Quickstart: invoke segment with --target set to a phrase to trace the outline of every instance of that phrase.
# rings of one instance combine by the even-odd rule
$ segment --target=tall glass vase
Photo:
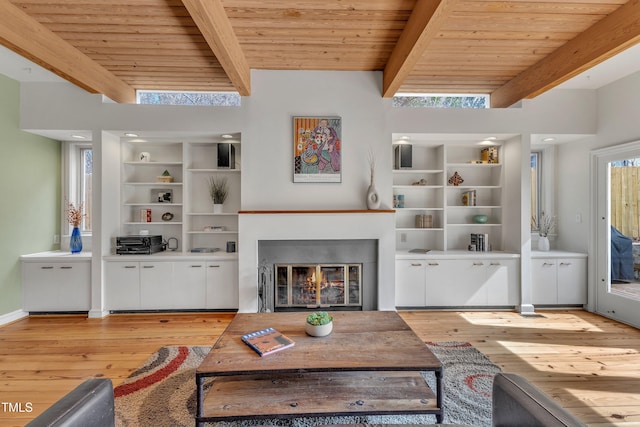
[[[81,234],[79,228],[77,226],[73,228],[70,239],[70,249],[71,253],[78,253],[82,251],[82,241]]]

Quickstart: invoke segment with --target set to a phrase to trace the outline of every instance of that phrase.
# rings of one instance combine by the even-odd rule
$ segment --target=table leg
[[[444,411],[443,404],[443,386],[442,382],[443,378],[443,372],[444,368],[435,371],[436,383],[436,393],[437,405],[439,409],[440,407],[440,412],[436,416],[436,420],[439,424],[443,422]]]
[[[204,423],[201,419],[203,415],[203,389],[204,377],[196,375],[197,394],[196,398],[197,402],[196,415],[195,422],[196,420],[196,427],[204,427]]]

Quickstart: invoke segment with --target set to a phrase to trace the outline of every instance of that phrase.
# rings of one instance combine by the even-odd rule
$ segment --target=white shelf
[[[188,172],[195,173],[241,173],[240,169],[218,168],[212,168],[206,169],[200,168],[198,169],[187,169]]]
[[[162,221],[142,222],[132,222],[126,221],[128,222],[123,222],[123,224],[128,225],[180,225],[184,224],[182,222],[172,221]]]
[[[422,231],[426,232],[439,231],[444,231],[444,228],[434,228],[436,227],[428,228],[423,228],[410,227],[406,228],[396,228],[396,231],[400,232],[401,231],[418,231],[422,232]]]
[[[444,169],[393,169],[393,173],[398,174],[433,174],[440,173],[444,172]]]
[[[186,215],[191,216],[236,216],[238,215],[237,211],[236,213],[210,213],[202,212],[204,213],[199,213],[195,212],[197,213],[186,213]]]
[[[134,186],[149,186],[168,187],[166,186],[173,187],[179,187],[183,185],[183,183],[181,182],[132,182],[128,181],[123,183],[125,184],[123,185]]]
[[[130,161],[126,161],[122,163],[126,165],[137,166],[182,166],[184,162],[175,162],[171,161],[163,162],[158,162],[152,161],[152,162]]]
[[[415,190],[424,189],[426,190],[431,189],[436,189],[443,188],[443,185],[393,185],[394,190],[395,189],[417,189]]]
[[[122,205],[127,206],[142,206],[163,207],[181,207],[184,205],[181,203],[163,203],[151,202],[147,203],[143,202],[132,202],[130,203],[125,203]]]
[[[228,234],[226,235],[232,234],[236,234],[239,232],[236,230],[227,230],[223,231],[188,231],[187,234],[191,234],[194,235],[198,234],[205,235],[210,234],[208,235],[219,234]]]

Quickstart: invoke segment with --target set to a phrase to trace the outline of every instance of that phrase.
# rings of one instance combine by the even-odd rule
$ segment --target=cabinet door
[[[91,267],[89,262],[76,262],[74,263],[62,263],[58,265],[56,273],[57,285],[59,291],[56,306],[59,310],[66,311],[88,311],[90,308]]]
[[[463,306],[482,306],[487,304],[487,290],[484,285],[485,271],[485,262],[478,260],[437,260],[429,263],[427,270],[427,300],[428,306],[444,306],[448,307]]]
[[[519,298],[518,278],[517,261],[510,259],[503,259],[499,260],[491,260],[487,261],[485,270],[486,274],[486,278],[485,285],[487,289],[487,301],[489,306],[514,306],[518,304]]]
[[[558,259],[557,272],[557,296],[559,304],[586,304],[587,300],[586,294],[587,284],[587,263],[586,259]]]
[[[188,262],[175,262],[173,268],[173,279],[172,294],[173,308],[180,309],[201,309],[205,308],[205,297],[206,263],[203,261],[192,261]]]
[[[547,259],[532,259],[532,298],[533,304],[558,304],[557,289],[557,260],[552,258]]]
[[[140,295],[139,266],[139,262],[129,262],[111,261],[105,263],[105,305],[108,310],[140,310]]]
[[[395,289],[396,307],[422,307],[426,305],[426,261],[422,260],[397,260],[395,270]]]
[[[23,263],[23,275],[22,279],[23,293],[23,306],[25,311],[42,311],[51,310],[52,301],[57,301],[57,289],[50,285],[54,282],[55,270],[54,263]]]
[[[237,261],[211,261],[207,262],[206,273],[206,308],[217,309],[237,309],[239,305],[238,298],[238,266]]]
[[[150,310],[173,309],[174,305],[173,299],[175,295],[175,290],[173,284],[173,262],[140,262],[140,309]]]
[[[452,287],[458,281],[453,277],[457,273],[450,269],[450,261],[442,260],[428,260],[426,264],[426,305],[432,307],[450,306],[455,305],[456,299],[455,292]]]

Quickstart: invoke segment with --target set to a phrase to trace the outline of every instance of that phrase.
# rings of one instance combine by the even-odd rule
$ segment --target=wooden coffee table
[[[202,426],[207,421],[226,421],[246,419],[288,418],[306,416],[339,416],[413,414],[434,414],[439,424],[443,419],[442,396],[443,365],[396,312],[387,311],[333,312],[334,320],[333,332],[329,336],[318,338],[307,336],[304,331],[305,312],[237,314],[196,371],[197,397],[196,426]],[[240,340],[241,335],[271,326],[295,341],[295,346],[267,356],[261,357]],[[419,371],[433,371],[436,379],[436,391],[431,391]],[[204,391],[204,382],[207,377],[215,377],[206,397]]]

